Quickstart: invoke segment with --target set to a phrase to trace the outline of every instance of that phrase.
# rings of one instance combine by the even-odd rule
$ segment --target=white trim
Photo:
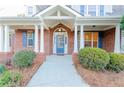
[[[124,53],[124,30],[121,30],[121,53]]]
[[[49,11],[57,6],[58,5],[54,5],[52,6],[51,6],[45,9],[36,15],[34,16],[40,16],[47,12],[48,11]]]
[[[35,52],[39,52],[39,44],[38,46],[39,34],[38,36],[39,32],[38,29],[38,25],[35,25],[35,37],[34,46],[34,50]]]
[[[83,16],[81,15],[75,11],[68,7],[64,5],[53,5],[51,6],[46,9],[42,11],[36,15],[35,16],[37,16],[37,15],[40,16],[46,13],[47,11],[48,13],[51,9],[60,7],[61,8],[65,9],[66,10],[72,14],[78,17],[79,17]]]
[[[40,52],[43,53],[44,53],[44,28],[42,23],[41,25],[40,29],[41,27],[40,32]]]
[[[103,31],[111,29],[115,27],[116,26],[112,26],[108,27],[104,29],[103,30]]]
[[[5,29],[4,33],[5,31],[4,36],[4,52],[9,52],[10,51],[9,42],[9,33],[10,29],[8,25],[5,25],[4,31]]]
[[[77,31],[78,33],[77,29],[77,25],[75,23],[74,32],[74,51],[72,52],[77,53],[78,53],[78,44],[77,46],[78,43],[77,36],[78,38]]]
[[[120,24],[117,24],[116,26],[115,35],[115,39],[114,52],[116,53],[120,53]]]
[[[57,16],[60,17],[61,15],[61,13],[58,9],[57,14]]]
[[[69,19],[67,20],[72,19],[74,19],[74,17],[66,16],[45,16],[47,17],[43,17],[43,19],[54,20],[62,20],[63,19],[64,20]]]
[[[99,16],[99,5],[96,5],[96,16]]]
[[[4,41],[3,36],[3,25],[0,25],[0,40],[1,38],[0,43],[0,52],[1,52],[5,51],[3,49],[3,39]]]
[[[82,25],[80,25],[80,49],[83,48],[84,48],[84,26]]]
[[[28,40],[31,39],[33,40],[33,31],[29,31],[31,30],[27,31],[27,44],[27,48],[33,48],[33,45],[31,46],[28,45],[29,44]],[[28,34],[31,33],[32,34],[32,38],[28,38]]]
[[[53,33],[53,54],[57,54],[56,45],[56,36],[61,32],[56,32],[56,29]],[[67,44],[65,44],[64,45],[64,54],[68,54],[68,38],[68,34],[66,30],[63,31],[66,31],[61,33],[64,34],[64,43],[65,43],[65,39],[67,36]]]
[[[88,16],[90,17],[86,16],[81,16],[83,17],[77,17],[76,22],[78,25],[115,25],[119,23],[120,23],[121,17],[119,16]],[[36,25],[40,25],[42,21],[39,17],[0,17],[0,24],[3,25],[7,25],[5,24],[10,25],[32,25],[32,26]],[[43,25],[47,28],[45,25],[45,24]]]

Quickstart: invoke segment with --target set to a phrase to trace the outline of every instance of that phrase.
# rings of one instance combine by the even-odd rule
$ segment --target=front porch
[[[41,33],[41,29],[39,29],[36,25],[33,29],[33,26],[29,28],[28,26],[25,26],[25,30],[23,26],[11,26],[11,29],[15,29],[14,31],[12,30],[9,33],[9,39],[10,40],[6,41],[8,45],[7,49],[6,47],[6,43],[1,43],[3,44],[1,52],[15,52],[24,49],[30,49],[35,51],[36,52],[46,52],[44,53],[48,55],[52,54],[56,54],[58,53],[57,46],[58,42],[56,38],[57,38],[57,36],[63,35],[64,37],[63,41],[59,42],[60,45],[63,44],[64,49],[62,53],[65,54],[71,54],[74,52],[79,52],[77,51],[81,48],[88,47],[93,47],[102,48],[109,52],[118,52],[119,54],[120,50],[119,49],[115,49],[120,45],[120,38],[119,40],[120,35],[118,27],[112,26],[107,26],[101,25],[103,26],[96,25],[82,26],[77,26],[74,31],[69,28],[63,24],[60,23],[52,28],[51,28],[48,30],[44,29],[43,32],[43,34]],[[116,36],[118,35],[118,37]],[[42,37],[42,39],[40,38]],[[3,38],[2,40],[4,40]],[[107,28],[109,29],[106,29]],[[62,31],[59,31],[60,30]],[[2,35],[3,37],[3,34]]]
[[[0,18],[0,35],[1,39],[0,46],[0,51],[1,55],[4,53],[8,53],[12,52],[13,53],[20,50],[25,49],[29,49],[33,50],[37,53],[40,53],[45,55],[58,54],[69,54],[78,53],[78,52],[80,48],[89,47],[95,47],[102,48],[108,51],[108,52],[112,52],[121,53],[121,46],[120,42],[122,41],[120,39],[121,35],[119,22],[120,24],[120,17],[85,17],[74,11],[68,7],[64,6],[51,6],[39,13],[33,17],[20,17]]]

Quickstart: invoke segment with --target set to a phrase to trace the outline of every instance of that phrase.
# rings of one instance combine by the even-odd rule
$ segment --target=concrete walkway
[[[30,87],[34,87],[38,86],[45,87],[73,87],[71,86],[75,87],[88,86],[81,78],[76,71],[74,65],[73,67],[72,59],[70,55],[63,56],[59,56],[51,55],[53,56],[48,56],[46,60],[46,62],[44,62],[44,63],[39,69],[30,81],[27,86]]]

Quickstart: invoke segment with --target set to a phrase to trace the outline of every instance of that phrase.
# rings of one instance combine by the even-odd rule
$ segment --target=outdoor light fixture
[[[92,25],[92,27],[96,27],[96,25]]]
[[[58,32],[59,30],[61,33],[62,29],[63,28],[59,28]]]

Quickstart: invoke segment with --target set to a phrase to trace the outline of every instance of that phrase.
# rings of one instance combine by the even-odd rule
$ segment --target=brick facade
[[[71,29],[64,25],[60,23],[60,24],[57,25],[52,28],[49,28],[49,30],[46,30],[45,28],[44,33],[44,41],[45,53],[46,55],[50,55],[53,54],[53,34],[55,30],[56,32],[56,29],[60,28],[60,27],[66,30],[68,34],[68,54],[72,54],[73,53],[74,39],[74,31],[71,31]],[[114,50],[114,44],[115,32],[115,28],[111,29],[110,29],[103,32],[103,37],[101,38],[103,38],[102,42],[103,40],[102,44],[103,42],[102,46],[103,44],[103,49],[104,49],[109,52],[113,52]],[[34,29],[21,30],[17,29],[19,30],[16,30],[15,37],[14,47],[14,51],[16,51],[24,49],[22,45],[22,34],[24,31],[28,31],[30,30],[34,31]],[[39,32],[39,40],[38,38],[39,46],[39,50],[40,48],[40,29]],[[33,50],[35,48],[29,48]],[[78,40],[78,44],[79,42],[81,40]],[[79,37],[78,39],[80,39]],[[78,45],[79,47],[79,44]]]
[[[66,30],[68,34],[68,54],[72,54],[73,50],[74,36],[74,32],[66,26],[60,23],[60,24],[57,25],[52,28],[48,28],[50,29],[48,30],[45,29],[44,32],[44,41],[45,53],[46,55],[50,55],[53,54],[53,34],[55,30],[61,27],[62,28]],[[14,45],[14,52],[24,49],[26,48],[23,48],[22,43],[22,33],[25,31],[30,31],[28,30],[32,31],[30,30],[34,31],[34,29],[17,29],[15,32],[15,37],[13,47]],[[40,48],[40,29],[38,34],[39,34],[38,40],[39,44],[39,50]],[[30,48],[32,50],[35,48]]]
[[[60,24],[57,25],[52,28],[48,28],[51,30],[46,31],[45,34],[45,45],[46,51],[45,49],[47,55],[48,54],[53,54],[53,34],[55,30],[56,32],[56,29],[61,28],[65,29],[67,31],[68,35],[68,54],[72,54],[73,50],[74,36],[74,32],[70,30],[72,29],[70,29],[66,26],[60,23]]]
[[[107,30],[103,32],[103,41],[102,39],[103,43],[102,41],[103,49],[104,49],[109,52],[114,52],[114,48],[115,34],[115,28],[114,28]]]

